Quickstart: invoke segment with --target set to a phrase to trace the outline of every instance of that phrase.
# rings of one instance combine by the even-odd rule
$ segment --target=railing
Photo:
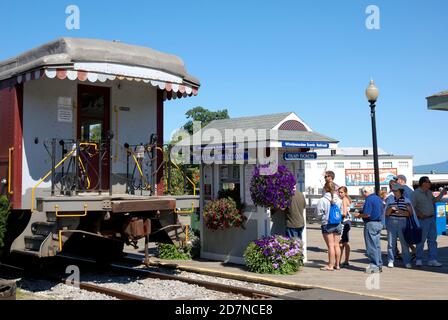
[[[14,149],[12,146],[8,151],[8,181],[7,179],[8,187],[8,193],[9,195],[13,195],[12,184],[12,169],[13,161],[12,156]]]
[[[150,141],[154,143],[147,144],[131,145],[125,142],[124,146],[127,155],[126,166],[126,189],[128,194],[134,194],[138,190],[142,195],[144,190],[150,190],[152,193],[155,189],[156,179],[162,169],[166,183],[165,193],[171,194],[172,188],[172,169],[174,168],[180,172],[184,181],[183,189],[185,193],[187,189],[187,183],[191,185],[193,195],[196,196],[197,192],[197,187],[193,180],[192,180],[180,166],[171,160],[171,145],[164,145],[166,150],[159,146],[157,144],[153,136]],[[163,160],[158,162],[160,152]],[[143,168],[143,167],[144,163],[146,166],[146,175]],[[165,157],[165,150],[167,154]]]
[[[36,189],[47,179],[51,176],[51,196],[55,194],[56,177],[57,169],[61,168],[59,181],[61,194],[63,194],[67,191],[73,191],[76,193],[80,191],[92,188],[91,181],[87,166],[86,153],[91,157],[98,154],[99,162],[99,175],[97,171],[98,183],[101,191],[101,180],[102,162],[105,153],[101,143],[91,142],[84,142],[72,140],[60,140],[59,144],[62,148],[61,152],[62,158],[56,165],[56,139],[51,139],[51,153],[48,149],[47,141],[44,145],[50,155],[52,164],[52,169],[45,174],[32,188],[31,193],[31,212],[35,211],[35,197]],[[67,150],[65,147],[68,143],[71,147],[71,150]],[[94,154],[89,153],[90,148],[94,148]],[[67,168],[63,165],[68,161]],[[84,156],[86,164],[82,159]]]
[[[62,195],[77,194],[82,191],[98,190],[100,194],[103,189],[103,161],[106,157],[111,157],[110,141],[112,134],[105,140],[94,142],[66,139],[58,140],[54,139],[43,142],[45,147],[51,159],[51,169],[32,187],[31,196],[31,210],[34,211],[36,207],[35,201],[37,188],[51,176],[51,195],[54,196],[57,187]],[[184,193],[187,189],[187,184],[190,185],[194,196],[197,196],[197,186],[182,167],[171,160],[171,145],[164,145],[165,149],[157,144],[157,135],[151,135],[149,143],[145,144],[131,145],[125,142],[124,147],[126,158],[126,178],[121,174],[113,174],[126,182],[126,194],[134,194],[139,190],[142,196],[144,191],[148,191],[151,196],[156,188],[157,180],[161,175],[167,180],[165,193],[171,194],[172,189],[172,183],[171,179],[172,169],[178,170],[182,176]],[[109,166],[109,193],[112,193],[111,176],[111,162]],[[178,213],[194,213],[194,202],[191,209],[179,210]],[[10,148],[10,156],[9,181],[11,181],[11,161],[13,148]],[[96,166],[93,157],[97,157],[98,161]],[[7,191],[12,192],[10,184]],[[57,163],[58,155],[62,156]],[[116,157],[119,150],[115,150]]]

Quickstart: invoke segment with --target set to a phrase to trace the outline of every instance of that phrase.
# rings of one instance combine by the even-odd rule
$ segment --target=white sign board
[[[59,97],[58,100],[58,107],[57,116],[58,122],[62,122],[71,123],[73,122],[73,109],[72,98],[70,97]]]

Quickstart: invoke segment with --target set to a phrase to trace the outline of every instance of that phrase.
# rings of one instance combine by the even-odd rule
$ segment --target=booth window
[[[240,176],[239,165],[221,165],[219,174],[220,174],[219,178],[220,182],[220,190],[226,190],[235,188],[237,185],[239,188],[240,180]]]
[[[372,162],[367,162],[367,168],[373,168],[374,167],[374,163]]]
[[[240,165],[221,165],[219,171],[219,187],[218,198],[223,198],[230,197],[235,200],[236,204],[239,209],[241,208],[240,181]]]

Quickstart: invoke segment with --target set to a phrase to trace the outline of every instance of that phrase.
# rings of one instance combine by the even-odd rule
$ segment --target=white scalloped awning
[[[195,97],[198,93],[198,88],[184,84],[146,78],[140,77],[128,76],[133,72],[127,72],[127,75],[118,75],[114,74],[64,68],[48,68],[29,72],[20,75],[15,78],[16,83],[22,83],[28,81],[46,78],[52,79],[56,78],[62,80],[66,79],[74,81],[74,80],[78,80],[82,82],[90,82],[92,83],[99,82],[103,83],[107,81],[122,80],[132,81],[145,83],[164,91],[164,100],[170,100],[194,95]],[[165,73],[153,73],[157,70],[151,70],[152,73],[141,74],[141,76],[147,76],[151,75],[157,77],[165,79],[170,78],[171,81],[181,82],[182,79]]]

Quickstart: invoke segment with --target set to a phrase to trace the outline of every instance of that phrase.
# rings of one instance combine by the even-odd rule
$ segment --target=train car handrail
[[[76,150],[75,148],[68,153],[67,154],[60,162],[45,175],[41,178],[35,186],[33,186],[31,193],[31,211],[33,212],[35,208],[34,199],[35,201],[35,189],[46,179],[52,174],[53,170],[55,170],[71,156]]]
[[[66,218],[67,216],[68,218],[75,217],[83,217],[87,216],[88,210],[88,204],[85,203],[83,207],[84,211],[84,213],[82,214],[59,214],[59,206],[57,205],[54,206],[55,214],[56,217]]]
[[[10,147],[8,151],[8,182],[8,193],[9,195],[13,195],[14,191],[12,189],[12,180],[11,182],[12,174],[12,169],[13,165],[12,160],[12,156],[14,149],[14,147]]]
[[[66,154],[66,156],[57,164],[45,175],[41,178],[35,186],[33,186],[31,193],[31,212],[34,212],[35,208],[35,192],[36,188],[52,174],[54,170],[55,170],[65,162],[73,153],[77,151],[76,147]],[[86,142],[82,142],[78,144],[80,145],[78,146],[94,146],[95,150],[98,150],[98,144],[96,143]],[[88,184],[90,180],[87,175],[88,182]]]

